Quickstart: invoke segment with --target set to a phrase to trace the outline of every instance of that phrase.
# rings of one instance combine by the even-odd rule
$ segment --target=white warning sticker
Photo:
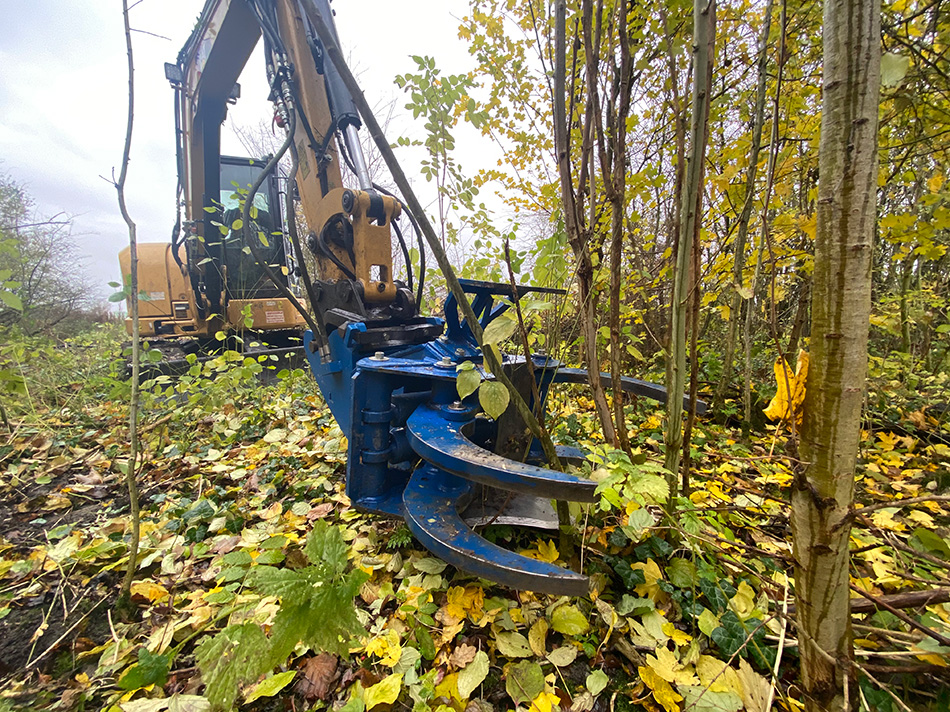
[[[264,311],[265,319],[267,324],[283,323],[285,321],[284,316],[282,311]]]

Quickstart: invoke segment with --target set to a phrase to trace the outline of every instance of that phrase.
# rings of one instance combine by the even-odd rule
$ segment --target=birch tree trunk
[[[672,504],[678,489],[678,473],[683,442],[683,398],[686,370],[686,320],[690,270],[689,264],[694,240],[698,238],[701,219],[705,152],[708,135],[708,122],[712,68],[715,40],[716,7],[715,0],[694,0],[693,57],[693,88],[689,154],[681,203],[682,216],[677,250],[672,301],[669,357],[667,361],[669,390],[667,405],[668,422],[665,437],[665,466],[668,471]]]
[[[857,701],[849,609],[849,536],[854,472],[866,371],[871,289],[872,239],[876,215],[877,141],[880,73],[880,0],[825,0],[823,24],[823,102],[819,160],[820,175],[815,248],[810,359],[800,447],[802,466],[792,486],[792,519],[802,679],[807,711],[853,709]]]

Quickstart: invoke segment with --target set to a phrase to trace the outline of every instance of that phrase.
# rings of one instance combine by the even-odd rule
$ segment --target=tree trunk
[[[119,178],[115,181],[120,211],[128,229],[130,250],[130,268],[129,301],[132,326],[132,367],[129,418],[129,455],[126,474],[126,482],[130,500],[131,531],[127,565],[116,608],[123,619],[131,618],[134,610],[131,600],[131,588],[137,567],[140,532],[139,496],[137,482],[137,463],[139,452],[138,414],[139,408],[140,350],[139,334],[137,233],[136,226],[127,209],[125,197],[125,187],[130,157],[134,112],[134,70],[128,2],[123,0],[122,9],[127,50],[129,91],[128,100],[127,129]]]
[[[824,6],[823,35],[823,102],[819,156],[819,185],[812,299],[811,352],[800,444],[802,467],[796,474],[791,501],[798,620],[803,687],[807,711],[852,709],[857,701],[849,611],[849,538],[855,464],[867,364],[867,344],[870,312],[872,243],[876,213],[878,112],[880,76],[880,0],[827,0]]]
[[[610,361],[612,381],[612,398],[614,410],[614,423],[619,446],[630,455],[630,447],[624,412],[624,395],[621,382],[622,374],[620,320],[620,301],[624,227],[624,214],[626,199],[626,170],[627,164],[626,123],[629,112],[632,86],[632,68],[626,21],[627,2],[620,2],[617,11],[618,40],[620,52],[619,82],[613,82],[618,95],[612,96],[611,105],[617,105],[616,113],[611,113],[608,129],[612,146],[612,175],[604,175],[605,186],[609,186],[607,194],[611,204],[610,289],[609,319],[610,337]]]
[[[571,159],[568,141],[568,126],[565,111],[565,44],[566,2],[559,0],[555,6],[555,36],[554,119],[555,141],[560,183],[561,200],[568,240],[577,261],[578,297],[578,309],[581,322],[581,334],[584,342],[583,353],[586,368],[590,374],[592,396],[603,430],[605,441],[617,446],[617,438],[609,405],[599,375],[601,369],[597,349],[596,305],[593,290],[594,275],[590,252],[590,240],[584,225],[582,211],[575,196],[571,167]],[[585,123],[584,145],[581,152],[581,166],[585,164],[598,129],[596,91],[595,87],[588,92],[587,115]],[[583,9],[585,43],[591,42],[592,27],[591,18],[592,10],[590,2],[585,2]],[[588,82],[596,82],[596,57],[587,58]],[[591,208],[594,203],[594,180],[592,170],[589,179]],[[581,184],[578,193],[584,190]]]
[[[668,370],[669,396],[667,402],[668,419],[665,437],[665,466],[667,470],[672,503],[679,488],[678,476],[683,440],[683,426],[682,419],[686,369],[686,319],[689,295],[690,263],[693,241],[698,239],[701,219],[705,151],[708,135],[708,122],[712,68],[715,40],[716,0],[694,0],[693,57],[693,86],[689,157],[687,162],[685,183],[681,198],[682,215],[677,249],[672,300]]]
[[[734,247],[733,278],[733,290],[730,297],[728,329],[723,358],[723,365],[721,377],[714,394],[714,405],[721,405],[733,374],[734,360],[742,302],[740,291],[743,285],[743,273],[746,262],[746,247],[752,212],[759,156],[762,138],[766,99],[766,85],[768,62],[769,39],[773,2],[768,0],[765,8],[762,31],[759,42],[758,72],[752,138],[746,175],[746,191],[743,207],[738,220],[736,241]]]

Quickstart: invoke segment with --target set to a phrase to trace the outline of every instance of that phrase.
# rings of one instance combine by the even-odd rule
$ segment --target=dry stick
[[[70,633],[86,620],[100,605],[106,601],[107,597],[101,599],[88,611],[84,614],[73,624],[43,652],[35,658],[25,664],[24,669],[28,669],[34,666],[56,648],[62,641],[68,637]]]
[[[397,186],[409,205],[409,209],[417,218],[423,233],[465,320],[482,351],[486,363],[495,377],[508,391],[512,402],[534,437],[539,439],[549,466],[557,470],[563,469],[550,436],[543,432],[538,421],[524,399],[504,372],[494,350],[490,347],[486,348],[483,343],[483,331],[448,258],[424,211],[363,94],[355,78],[347,66],[340,49],[331,31],[317,9],[313,0],[301,0],[305,13],[313,25],[328,56],[335,66],[355,103]]]
[[[850,589],[856,592],[870,601],[875,605],[879,607],[887,610],[912,627],[930,637],[943,645],[950,647],[950,638],[938,633],[916,621],[901,610],[859,588],[853,584],[849,584]]]
[[[944,495],[928,495],[918,497],[903,499],[899,499],[887,502],[878,503],[862,507],[854,510],[855,515],[863,515],[869,512],[892,507],[899,507],[931,501],[938,502],[950,502],[950,496]]]
[[[140,515],[138,485],[136,479],[136,465],[138,454],[138,435],[137,424],[139,405],[140,353],[139,330],[137,250],[136,225],[129,215],[125,200],[125,186],[130,156],[134,111],[134,71],[132,45],[127,0],[123,0],[123,18],[127,49],[129,94],[127,126],[121,169],[118,180],[113,183],[117,191],[120,211],[129,231],[130,255],[130,314],[132,322],[132,376],[129,421],[130,443],[126,478],[130,501],[131,527],[131,539],[129,547],[129,560],[118,601],[117,608],[130,608],[130,591],[136,568],[140,534]]]

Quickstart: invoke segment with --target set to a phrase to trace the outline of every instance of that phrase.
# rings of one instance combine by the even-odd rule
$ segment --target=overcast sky
[[[99,176],[110,176],[121,159],[127,113],[127,69],[120,0],[0,0],[5,29],[0,39],[0,171],[26,185],[42,213],[49,215],[63,211],[75,218],[73,232],[87,261],[87,270],[107,294],[106,282],[119,280],[117,253],[127,242],[127,231],[118,211],[114,187]],[[174,61],[203,5],[203,0],[144,0],[131,10],[131,26],[169,39],[138,33],[133,34],[136,97],[132,155],[126,197],[141,241],[168,241],[174,223],[175,169],[173,92],[164,77],[163,62]],[[382,107],[395,101],[396,115],[388,131],[391,142],[399,132],[419,139],[423,131],[403,107],[405,99],[393,84],[393,77],[416,68],[409,55],[433,55],[444,73],[466,72],[473,64],[456,30],[467,6],[463,0],[334,0],[341,42],[371,104]],[[230,124],[255,126],[272,115],[259,57],[252,57],[241,78],[242,96],[222,130],[223,152],[245,154]],[[474,145],[466,154],[479,155]]]

